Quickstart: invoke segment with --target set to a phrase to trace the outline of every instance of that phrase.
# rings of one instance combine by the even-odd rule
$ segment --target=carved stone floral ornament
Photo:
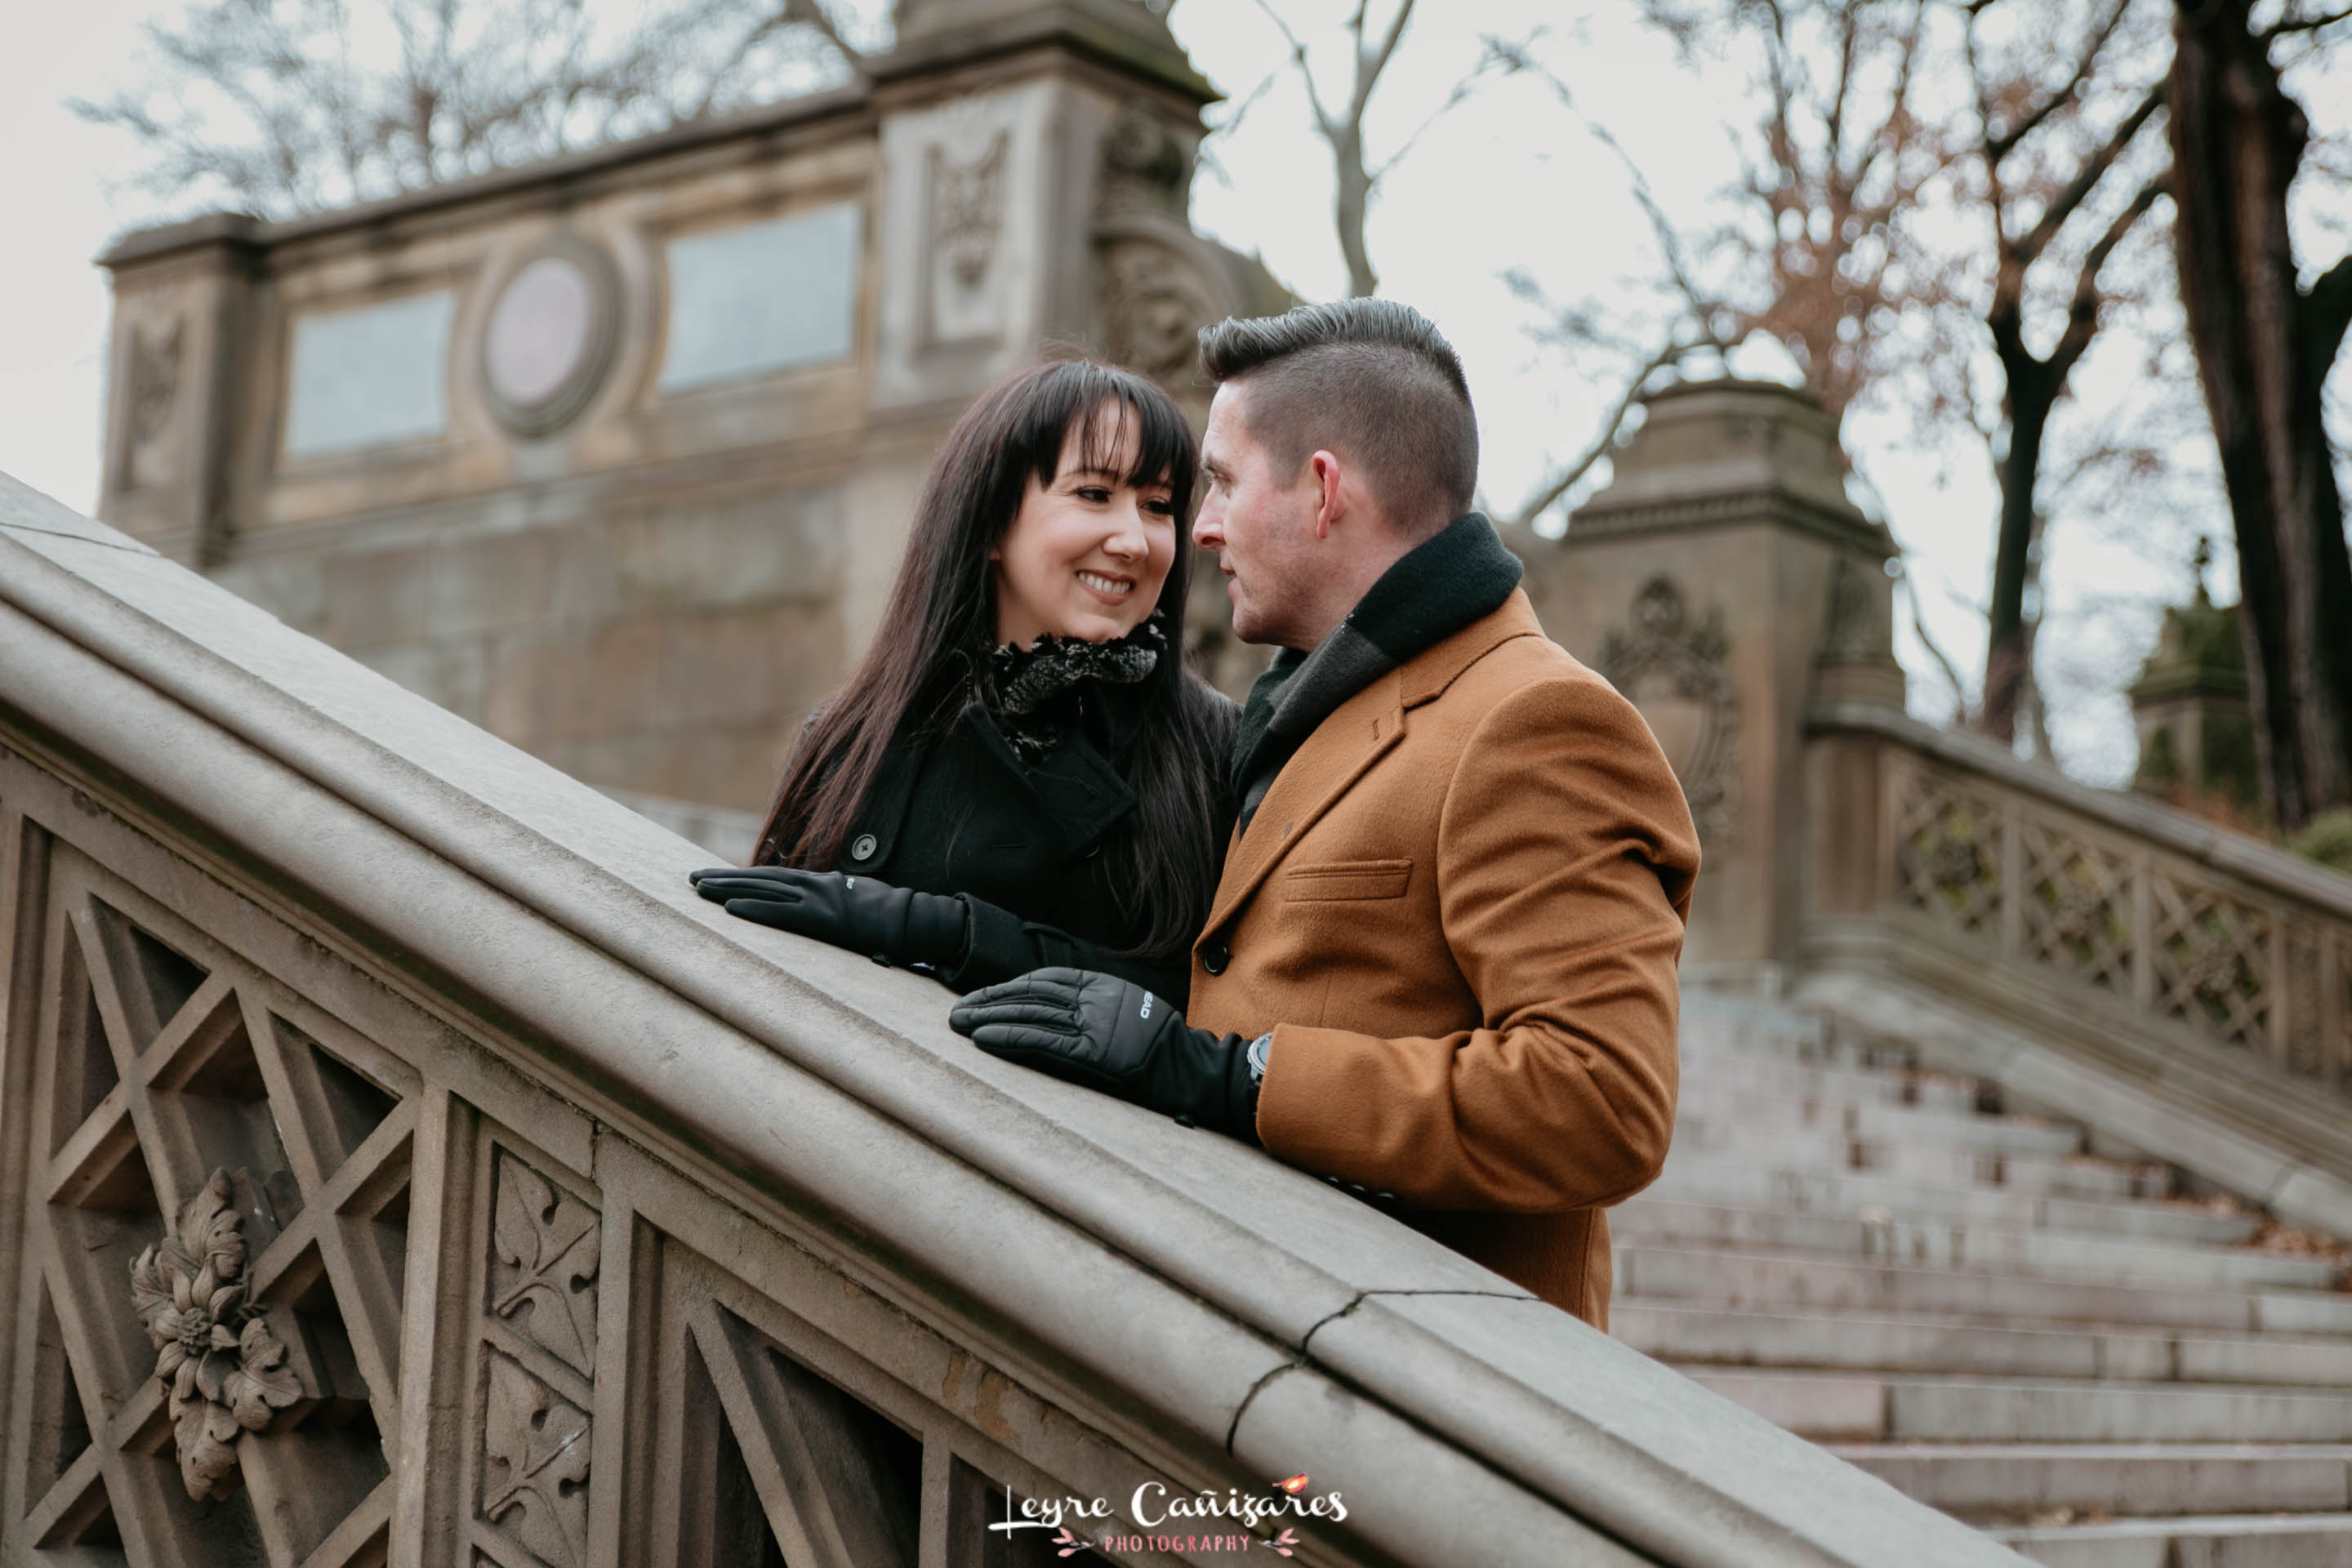
[[[1642,711],[1675,768],[1702,842],[1719,848],[1727,842],[1740,803],[1739,696],[1729,662],[1730,642],[1719,608],[1694,625],[1680,588],[1663,574],[1647,582],[1632,605],[1632,626],[1607,635],[1596,668]]]
[[[295,1403],[302,1393],[298,1380],[286,1365],[287,1347],[278,1340],[251,1295],[240,1214],[234,1206],[226,1171],[216,1171],[204,1188],[180,1207],[174,1234],[144,1250],[131,1267],[131,1284],[137,1316],[158,1352],[155,1376],[169,1387],[168,1404],[184,1486],[191,1499],[225,1498],[234,1491],[237,1459],[235,1445],[241,1432],[264,1430],[276,1411]]]

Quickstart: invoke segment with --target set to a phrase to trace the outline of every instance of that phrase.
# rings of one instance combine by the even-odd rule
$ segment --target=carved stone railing
[[[1218,1562],[1264,1547],[1313,1563],[1951,1565],[2015,1561],[1983,1538],[1720,1400],[1381,1215],[1261,1154],[983,1057],[945,1029],[938,986],[723,916],[683,883],[702,852],[111,532],[0,478],[0,1563],[547,1568],[793,1563],[794,1568],[960,1568],[1051,1561]],[[1240,1522],[1172,1500],[1293,1499],[1277,1483],[1305,1474],[1293,1510]],[[1024,1500],[1084,1501],[1054,1531],[993,1531]]]
[[[2152,1084],[2161,1084],[2340,1178],[2352,1178],[2352,880],[2145,798],[2084,787],[1975,738],[1930,729],[1881,706],[1855,704],[1818,709],[1810,721],[1806,951],[1811,965],[1872,963],[1965,1002],[2068,1037]]]

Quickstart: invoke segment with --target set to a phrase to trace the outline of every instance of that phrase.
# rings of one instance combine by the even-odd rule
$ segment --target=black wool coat
[[[1138,800],[1113,761],[1132,740],[1132,706],[1123,689],[1098,687],[1084,706],[1065,703],[1074,721],[1060,743],[1034,765],[1019,759],[983,705],[968,703],[942,732],[895,737],[833,868],[919,891],[962,897],[972,912],[965,960],[939,977],[961,992],[997,983],[1041,967],[1060,965],[1105,971],[1130,980],[1182,1007],[1191,974],[1187,949],[1158,960],[1118,956],[1142,934],[1139,922],[1122,916],[1113,892],[1118,873],[1105,844],[1130,824]],[[1212,826],[1220,848],[1231,828],[1229,807]],[[1207,886],[1197,890],[1199,907],[1206,908]]]

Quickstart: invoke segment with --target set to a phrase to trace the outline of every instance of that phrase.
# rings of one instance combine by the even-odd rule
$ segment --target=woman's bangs
[[[1034,448],[1041,482],[1050,483],[1056,475],[1070,421],[1078,421],[1079,463],[1087,469],[1121,476],[1124,483],[1139,489],[1165,484],[1172,490],[1179,513],[1188,508],[1197,458],[1195,441],[1179,409],[1159,389],[1139,382],[1129,372],[1075,362],[1064,369],[1065,395],[1050,400],[1067,410],[1049,440],[1039,440]],[[1132,454],[1124,466],[1119,460],[1132,433]]]
[[[1194,472],[1198,462],[1196,443],[1180,411],[1166,397],[1122,398],[1123,406],[1132,411],[1139,427],[1135,465],[1127,480],[1136,487],[1164,483],[1171,488],[1180,518],[1188,510]]]

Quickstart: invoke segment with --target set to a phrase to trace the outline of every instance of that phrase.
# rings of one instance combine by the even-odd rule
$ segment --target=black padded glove
[[[1190,1028],[1176,1007],[1134,983],[1104,973],[1057,967],[1042,969],[965,996],[950,1012],[950,1025],[990,1053],[1193,1123],[1254,1142],[1257,1089],[1248,1070],[1246,1039]]]
[[[776,867],[707,868],[688,875],[701,897],[722,903],[730,914],[859,952],[887,963],[949,968],[962,959],[967,941],[968,912],[961,900],[901,889],[871,878]]]

